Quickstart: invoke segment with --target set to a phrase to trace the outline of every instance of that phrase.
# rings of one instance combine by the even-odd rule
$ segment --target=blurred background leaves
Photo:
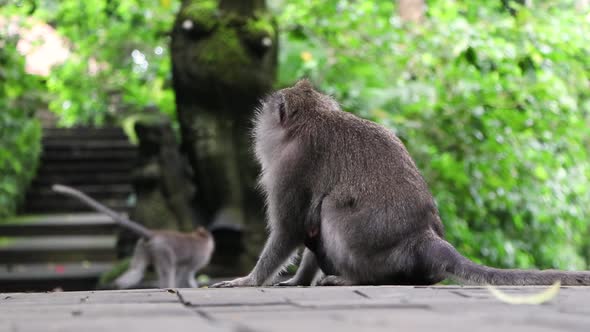
[[[514,3],[509,11],[503,1],[428,0],[424,20],[408,24],[399,18],[395,1],[343,0],[310,1],[304,0],[268,1],[281,26],[278,88],[289,85],[302,76],[310,77],[322,90],[335,96],[346,110],[388,126],[407,144],[437,199],[449,241],[471,259],[494,266],[587,269],[590,256],[589,230],[590,198],[590,12],[576,0],[538,0],[526,7]],[[174,97],[170,82],[169,33],[180,1],[160,0],[50,1],[12,1],[2,8],[2,17],[30,17],[49,24],[64,38],[70,53],[66,61],[54,67],[42,80],[25,72],[23,62],[7,32],[3,34],[0,55],[0,73],[3,82],[0,97],[0,170],[3,177],[0,187],[0,216],[11,213],[21,192],[32,175],[39,148],[40,125],[26,114],[40,107],[32,98],[47,95],[47,105],[63,125],[120,123],[123,118],[140,112],[146,105],[155,105],[174,120]]]

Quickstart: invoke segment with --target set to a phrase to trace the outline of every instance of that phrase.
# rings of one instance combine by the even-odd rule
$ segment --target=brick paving
[[[404,287],[384,286],[380,287],[330,287],[264,288],[149,290],[34,293],[0,293],[0,332],[42,331],[46,332],[61,331],[83,332],[88,331],[140,331],[144,332],[203,331],[232,331],[236,332],[291,331],[301,332],[322,331],[484,331],[590,331],[590,287],[562,287],[557,297],[543,305],[511,305],[498,301],[483,287],[438,286],[428,287]],[[523,294],[542,291],[542,287],[501,287],[503,291],[512,294]]]

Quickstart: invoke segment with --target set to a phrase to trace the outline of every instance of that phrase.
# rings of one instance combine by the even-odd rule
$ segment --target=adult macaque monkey
[[[55,185],[51,188],[57,192],[77,198],[92,208],[109,216],[120,225],[138,234],[141,238],[136,245],[128,270],[115,281],[116,287],[121,289],[130,288],[138,284],[143,278],[145,270],[152,263],[158,276],[158,287],[163,288],[188,287],[199,287],[194,277],[196,272],[208,264],[214,249],[214,240],[210,233],[203,227],[197,227],[192,233],[182,233],[174,231],[150,230],[110,209],[76,189],[62,185]]]
[[[255,153],[262,167],[260,182],[267,198],[267,213],[270,235],[255,268],[245,277],[219,283],[213,287],[255,286],[262,285],[273,277],[296,248],[303,243],[306,247],[302,261],[295,276],[281,285],[309,285],[319,269],[326,275],[318,281],[318,285],[366,285],[401,284],[428,285],[450,278],[464,283],[502,285],[549,285],[559,280],[562,285],[590,285],[590,272],[569,272],[553,270],[504,270],[478,265],[460,255],[453,246],[444,240],[443,228],[435,202],[424,180],[403,144],[390,130],[341,110],[336,101],[314,90],[310,83],[304,80],[292,87],[281,90],[269,96],[264,102],[255,119]]]

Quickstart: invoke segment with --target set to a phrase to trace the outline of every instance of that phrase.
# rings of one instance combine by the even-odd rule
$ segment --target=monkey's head
[[[268,99],[263,104],[262,113],[271,113],[264,115],[269,116],[275,123],[283,128],[290,128],[299,125],[309,120],[319,113],[329,111],[335,111],[340,110],[338,103],[330,97],[317,91],[307,79],[302,79],[293,86],[288,88],[281,89],[270,95]]]
[[[271,158],[275,151],[284,147],[285,140],[290,138],[294,134],[317,121],[327,112],[341,111],[340,107],[336,101],[329,96],[321,93],[316,90],[308,80],[304,79],[297,82],[294,86],[276,91],[263,100],[262,105],[258,111],[254,120],[255,127],[254,132],[256,155],[264,167],[266,159]]]

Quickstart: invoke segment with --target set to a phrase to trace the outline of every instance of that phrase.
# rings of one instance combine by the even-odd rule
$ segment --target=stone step
[[[67,139],[63,138],[46,138],[42,140],[44,150],[78,149],[127,149],[134,150],[138,148],[133,145],[126,140],[116,139],[88,140],[78,140],[71,138]]]
[[[98,184],[92,183],[77,187],[77,189],[96,199],[105,198],[117,198],[126,197],[133,189],[131,184]],[[37,199],[41,198],[46,199],[59,199],[59,201],[69,199],[69,197],[62,194],[57,193],[52,190],[50,186],[42,186],[38,187],[32,187],[33,191],[29,193],[31,199]]]
[[[61,198],[55,199],[40,200],[33,203],[29,202],[26,206],[26,213],[52,213],[75,212],[90,212],[94,210],[80,202],[69,198]],[[127,212],[132,208],[122,199],[115,199],[109,200],[101,199],[100,202],[113,210],[120,212]]]
[[[131,175],[137,160],[137,146],[132,145],[121,128],[117,127],[94,128],[90,127],[60,128],[45,128],[43,130],[43,149],[37,174],[27,192],[25,203],[19,210],[26,213],[65,212],[92,211],[87,207],[76,200],[54,193],[50,187],[56,183],[71,185],[104,203],[111,208],[121,211],[129,210],[128,199],[133,190],[131,182]]]
[[[64,128],[47,128],[43,128],[43,139],[52,138],[50,139],[61,138],[67,138],[65,139],[73,138],[77,140],[92,139],[90,140],[103,139],[119,139],[123,140],[128,138],[122,129],[118,127],[106,127],[102,128],[86,127]]]
[[[52,173],[46,171],[38,172],[38,176],[32,181],[32,186],[50,186],[57,183],[67,185],[77,186],[80,185],[85,185],[91,183],[99,183],[105,185],[125,185],[129,184],[130,178],[130,173],[123,171],[101,172],[88,173],[90,172],[79,173],[61,174],[56,172]]]
[[[78,213],[27,215],[15,217],[3,221],[0,225],[0,291],[45,291],[57,288],[68,290],[94,289],[101,274],[112,268],[116,259],[116,236],[117,224],[106,215],[94,213]]]
[[[99,262],[111,262],[116,260],[116,237],[113,235],[104,236],[106,235],[93,236],[57,236],[35,237],[16,237],[6,238],[0,245],[0,264],[52,263],[82,262],[86,261]]]
[[[50,174],[54,173],[58,174],[79,173],[110,172],[130,172],[133,168],[135,164],[135,159],[129,159],[127,160],[106,161],[92,160],[79,160],[75,162],[67,161],[67,160],[60,162],[54,162],[50,164],[42,164],[38,172],[38,177],[46,174]]]
[[[53,264],[48,263],[38,264],[26,264],[4,265],[0,265],[0,283],[12,280],[43,280],[59,278],[62,279],[92,277],[96,277],[112,268],[115,264],[112,262],[101,262],[97,263],[87,262],[75,263]]]
[[[42,140],[43,149],[37,175],[27,193],[24,206],[21,210],[28,214],[37,213],[91,211],[93,213],[70,213],[51,215],[27,215],[15,221],[4,222],[0,227],[0,290],[50,290],[56,287],[66,290],[93,289],[100,275],[111,268],[117,257],[116,238],[118,226],[109,217],[96,213],[78,200],[52,192],[51,184],[60,183],[73,186],[119,212],[129,211],[128,200],[132,192],[131,175],[137,159],[137,147],[131,144],[123,131],[117,127],[98,128],[77,127],[73,128],[44,128]]]
[[[105,235],[114,234],[118,226],[111,218],[105,215],[96,213],[78,213],[74,214],[61,214],[21,216],[4,221],[0,225],[0,235],[6,237],[17,236],[15,237],[36,236],[50,236],[65,235],[69,236],[80,235]]]
[[[101,275],[114,267],[114,262],[79,262],[77,263],[53,264],[41,263],[43,264],[30,264],[0,265],[0,292],[38,291],[49,291],[59,288],[63,290],[83,290],[94,289]]]
[[[49,185],[33,185],[26,194],[26,203],[23,209],[28,214],[35,213],[80,211],[94,211],[78,200],[61,194],[55,193]],[[128,204],[128,199],[133,191],[131,184],[84,184],[82,185],[77,185],[76,188],[109,207],[116,210],[124,211],[130,208]]]
[[[41,164],[68,161],[77,162],[81,160],[104,161],[136,160],[137,154],[135,150],[125,151],[127,150],[72,150],[70,151],[51,151],[47,153],[42,153],[41,158]]]

